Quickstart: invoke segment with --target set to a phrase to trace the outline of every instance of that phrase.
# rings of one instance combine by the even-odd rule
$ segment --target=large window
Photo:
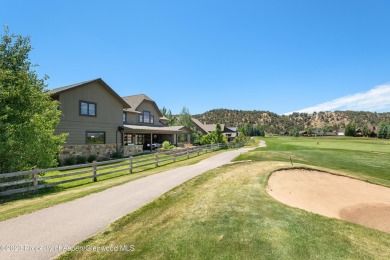
[[[90,131],[92,132],[86,132],[86,144],[105,144],[105,132],[94,132]]]
[[[84,101],[80,101],[80,115],[85,116],[96,116],[96,103]]]
[[[148,111],[144,111],[143,113],[139,115],[139,122],[142,123],[150,124],[154,124],[154,116]]]

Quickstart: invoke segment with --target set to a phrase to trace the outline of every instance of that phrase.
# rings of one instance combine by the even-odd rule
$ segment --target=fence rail
[[[139,156],[131,156],[127,158],[120,159],[101,162],[95,162],[86,164],[42,169],[35,169],[28,171],[24,171],[0,174],[0,197],[9,196],[15,194],[34,191],[55,186],[66,183],[73,182],[90,178],[94,182],[98,181],[98,177],[110,174],[127,171],[133,174],[133,170],[142,167],[153,165],[158,168],[159,164],[160,163],[169,161],[176,162],[177,159],[185,157],[187,159],[194,154],[201,155],[199,154],[226,148],[238,148],[243,146],[243,143],[230,143],[226,146],[225,144],[213,144],[201,146],[195,146],[182,149],[170,150],[164,150],[151,154]],[[48,176],[42,175],[45,173],[57,171],[77,170],[80,169],[79,171]],[[51,182],[45,182],[48,180],[70,177],[77,176],[78,177],[62,180]],[[23,177],[23,179],[7,181],[7,178]],[[77,175],[81,175],[83,174],[87,174],[89,175],[79,177]],[[120,167],[120,169],[110,170],[108,169],[117,168]]]

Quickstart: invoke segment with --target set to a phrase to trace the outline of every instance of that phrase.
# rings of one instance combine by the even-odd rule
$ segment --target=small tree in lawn
[[[217,123],[216,128],[213,134],[214,143],[227,143],[226,138],[223,134],[221,130],[221,126],[222,125],[218,124]]]
[[[363,136],[367,137],[368,136],[370,135],[370,130],[367,124],[363,124],[362,129]]]
[[[345,133],[344,131],[345,136],[356,136],[356,126],[354,121],[350,121],[346,126],[345,129]]]
[[[59,103],[51,99],[45,88],[46,86],[44,82],[46,78],[40,79],[32,67],[34,67],[29,60],[29,54],[31,50],[30,38],[12,34],[10,35],[6,26],[5,32],[0,41],[0,173],[31,169],[33,167],[45,168],[57,165],[56,156],[65,140],[66,134],[55,135],[54,130],[59,122],[60,111],[57,108]]]

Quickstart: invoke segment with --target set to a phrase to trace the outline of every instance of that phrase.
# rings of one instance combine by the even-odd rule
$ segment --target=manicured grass
[[[331,219],[283,205],[272,198],[265,191],[268,178],[272,171],[289,166],[289,162],[244,162],[221,167],[199,176],[172,190],[153,202],[137,211],[122,218],[103,231],[83,242],[78,246],[107,246],[134,245],[134,252],[73,252],[62,255],[59,259],[372,259],[387,259],[390,255],[390,235],[371,229],[339,220]]]
[[[161,163],[159,167],[147,166],[135,169],[133,174],[129,174],[128,170],[124,170],[120,172],[99,177],[97,182],[93,182],[89,179],[68,183],[62,184],[56,187],[41,191],[40,193],[26,197],[18,197],[12,200],[2,200],[0,206],[0,221],[2,221],[15,217],[26,214],[45,208],[86,196],[93,193],[102,191],[115,186],[144,177],[164,171],[183,166],[194,164],[209,157],[225,151],[226,150],[219,150],[221,151],[211,152],[197,156],[195,154],[190,156],[190,160],[183,157],[175,163],[167,162]],[[72,171],[54,172],[48,174],[48,175],[65,173],[78,171],[80,170],[70,170]],[[67,179],[65,178],[51,180],[56,181]],[[120,169],[120,167],[111,169],[110,170]]]
[[[390,140],[337,137],[327,137],[307,138],[301,137],[297,138],[293,137],[269,137],[265,139],[268,147],[254,150],[240,156],[235,160],[273,161],[277,161],[290,162],[290,157],[294,164],[299,163],[307,165],[322,167],[339,171],[366,181],[390,187]]]

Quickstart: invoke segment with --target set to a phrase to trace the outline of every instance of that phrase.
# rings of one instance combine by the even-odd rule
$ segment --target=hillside
[[[352,120],[355,120],[357,126],[362,126],[366,123],[369,127],[379,125],[380,122],[390,122],[390,112],[384,113],[380,113],[348,111],[322,112],[310,114],[304,113],[294,113],[290,115],[280,115],[267,111],[249,111],[222,109],[214,109],[201,114],[192,116],[204,123],[211,124],[219,123],[231,126],[239,127],[246,123],[263,125],[266,131],[272,133],[278,133],[281,131],[289,131],[293,129],[302,130],[310,128],[323,128],[327,126],[334,130],[345,127],[346,124]]]

